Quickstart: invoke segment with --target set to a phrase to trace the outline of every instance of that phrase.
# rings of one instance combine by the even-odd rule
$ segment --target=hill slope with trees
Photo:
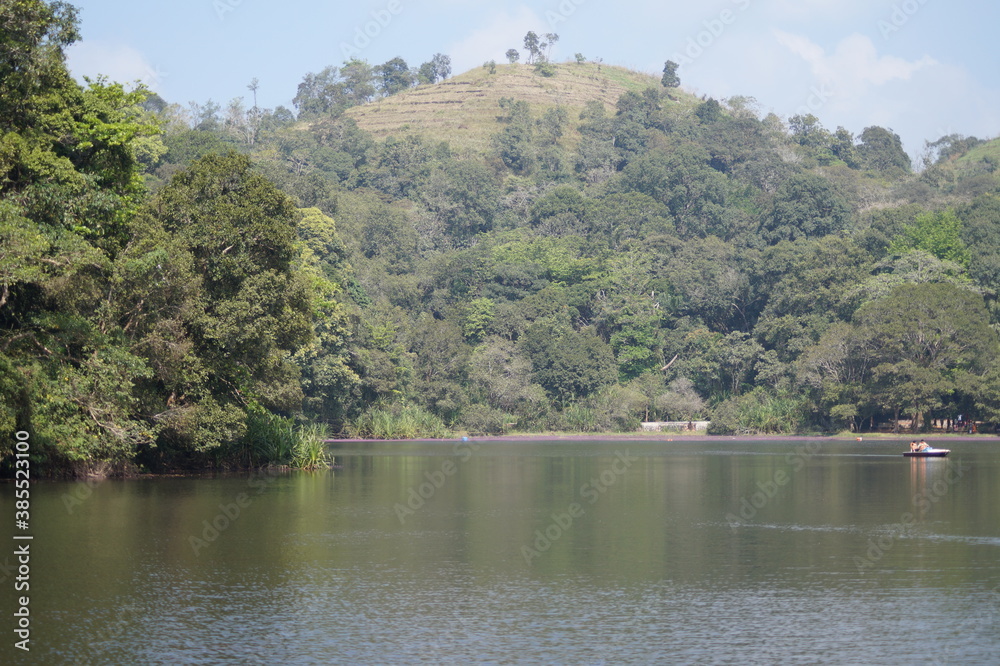
[[[915,171],[896,134],[882,127],[828,130],[815,116],[761,115],[752,98],[697,99],[679,88],[684,73],[667,64],[663,80],[584,61],[487,65],[453,78],[442,54],[413,69],[400,58],[375,66],[356,60],[303,77],[292,110],[248,107],[242,99],[184,107],[101,80],[80,86],[68,76],[61,50],[76,38],[74,10],[66,5],[28,0],[0,10],[11,31],[0,48],[0,351],[3,430],[31,432],[40,460],[54,469],[104,465],[155,469],[254,464],[309,458],[289,437],[314,422],[344,435],[386,437],[543,430],[633,430],[641,420],[712,419],[714,433],[869,430],[906,417],[917,428],[961,414],[990,426],[1000,421],[997,294],[1000,281],[999,142],[955,135],[928,142],[923,164]]]

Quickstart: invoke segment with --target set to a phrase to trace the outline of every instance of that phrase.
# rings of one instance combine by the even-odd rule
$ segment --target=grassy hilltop
[[[640,92],[649,87],[660,87],[657,77],[624,68],[593,63],[552,64],[553,76],[544,76],[536,72],[534,66],[525,64],[497,65],[493,75],[483,66],[434,84],[421,86],[374,102],[349,109],[345,114],[357,122],[359,127],[379,139],[417,134],[428,140],[448,142],[455,151],[481,153],[489,149],[491,136],[496,133],[500,99],[506,97],[527,102],[539,113],[557,106],[565,107],[571,120],[575,120],[588,102],[595,100],[603,102],[609,115],[613,115],[620,95],[627,91]],[[695,107],[698,99],[678,89],[673,95],[685,106]],[[579,141],[579,134],[574,126],[565,136],[566,145],[573,146]]]

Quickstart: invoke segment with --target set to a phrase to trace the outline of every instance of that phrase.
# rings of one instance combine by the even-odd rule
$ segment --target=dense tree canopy
[[[603,99],[530,101],[515,89],[503,90],[479,147],[456,147],[429,121],[377,139],[359,128],[349,109],[451,77],[450,60],[440,53],[413,69],[400,56],[376,65],[357,59],[304,76],[294,96],[295,111],[206,102],[186,108],[104,79],[77,84],[67,72],[62,50],[77,38],[76,10],[61,2],[18,0],[0,10],[0,426],[31,430],[40,457],[55,469],[87,464],[148,467],[263,464],[261,431],[313,420],[337,433],[379,436],[522,430],[636,428],[640,419],[711,419],[717,432],[782,432],[896,427],[904,417],[916,428],[963,413],[989,428],[1000,421],[1000,366],[996,363],[1000,314],[1000,190],[995,143],[951,135],[930,144],[924,170],[915,174],[897,135],[883,127],[828,131],[814,114],[758,117],[752,98],[698,99],[679,89],[675,64],[667,61],[662,81],[624,92],[613,106]],[[508,51],[509,69],[523,76],[561,76],[568,66],[602,77],[600,64],[546,62],[557,36],[528,33],[524,41],[528,62],[547,65],[536,73]]]

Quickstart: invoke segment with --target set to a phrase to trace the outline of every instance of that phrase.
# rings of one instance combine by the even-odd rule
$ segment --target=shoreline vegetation
[[[655,442],[696,441],[787,441],[810,440],[870,442],[885,443],[897,441],[911,440],[916,436],[911,433],[874,433],[858,434],[854,433],[806,434],[745,434],[741,435],[694,433],[613,432],[599,433],[543,432],[539,433],[515,433],[500,435],[485,435],[479,436],[459,433],[450,437],[439,438],[427,437],[384,439],[357,438],[327,439],[325,444],[359,443],[452,442],[456,440],[480,442],[555,441],[591,441],[626,440]],[[956,433],[920,433],[921,438],[939,441],[1000,442],[1000,435],[989,433],[966,434]]]
[[[928,144],[923,169],[915,169],[898,136],[884,127],[827,130],[813,114],[786,117],[762,112],[752,97],[704,98],[682,88],[675,62],[660,79],[591,61],[548,62],[534,33],[524,36],[530,63],[489,64],[452,76],[449,57],[440,53],[416,69],[399,57],[379,65],[357,59],[304,76],[290,108],[170,102],[142,85],[73,79],[64,50],[80,38],[77,8],[63,1],[0,2],[0,351],[0,476],[13,476],[18,435],[30,436],[32,472],[50,476],[325,466],[330,433],[380,441],[536,432],[545,437],[681,438],[875,430],[888,424],[976,423],[993,431],[1000,415],[1000,140],[950,135]],[[709,434],[632,434],[649,421],[711,421]]]
[[[396,444],[473,442],[499,445],[523,442],[599,442],[616,441],[652,444],[668,444],[686,442],[730,442],[734,441],[787,442],[807,441],[836,443],[897,444],[902,447],[916,436],[911,433],[855,433],[845,432],[821,434],[715,434],[684,432],[567,432],[510,433],[499,435],[472,435],[461,432],[438,437],[412,437],[379,439],[352,437],[330,438],[325,427],[312,425],[296,430],[286,420],[271,431],[270,437],[256,439],[241,451],[244,462],[235,464],[232,457],[223,463],[197,468],[166,468],[156,471],[144,470],[133,464],[113,466],[102,462],[83,462],[40,477],[49,480],[72,479],[82,480],[123,479],[236,476],[250,474],[280,475],[298,471],[312,472],[338,469],[331,446],[346,444]],[[987,444],[1000,442],[1000,435],[992,433],[921,433],[920,438],[938,442]],[[1,477],[0,482],[11,481]],[[258,427],[257,434],[264,431]]]

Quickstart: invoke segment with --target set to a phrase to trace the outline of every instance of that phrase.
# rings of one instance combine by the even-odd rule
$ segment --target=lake
[[[31,653],[14,650],[12,547],[3,554],[4,663],[149,664],[646,663],[1000,663],[1000,441],[950,441],[948,459],[906,459],[900,455],[908,442],[817,440],[752,441],[718,438],[672,441],[475,441],[333,444],[337,468],[324,472],[70,482],[32,482]],[[14,488],[2,484],[4,536],[12,544]]]

